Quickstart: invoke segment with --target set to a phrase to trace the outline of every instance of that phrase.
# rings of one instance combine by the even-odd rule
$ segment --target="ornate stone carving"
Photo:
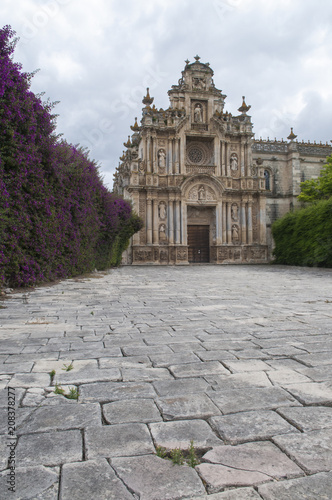
[[[160,261],[163,262],[167,262],[168,260],[168,252],[165,248],[165,250],[160,250]]]
[[[191,163],[198,164],[202,163],[202,162],[204,158],[204,153],[201,147],[199,146],[194,146],[190,148],[188,152],[188,159],[189,159]]]
[[[257,247],[251,247],[250,250],[251,258],[257,260],[261,260],[266,258],[266,252],[265,248]]]
[[[189,191],[188,198],[191,201],[198,201],[202,202],[207,201],[212,201],[216,200],[215,194],[213,190],[210,187],[202,185],[196,185]]]
[[[223,260],[227,260],[229,257],[229,248],[225,247],[218,250],[218,260],[223,261]]]
[[[233,250],[233,259],[236,260],[240,260],[241,258],[241,249],[239,248]]]
[[[200,103],[196,103],[195,105],[194,112],[194,122],[197,123],[202,123],[203,121],[203,111],[202,106]]]
[[[187,260],[187,250],[184,248],[185,249],[179,248],[177,250],[177,260],[183,260],[181,261]]]
[[[193,77],[192,81],[193,87],[193,89],[200,90],[205,90],[206,88],[206,79],[201,77]]]
[[[237,224],[233,224],[232,227],[232,241],[235,245],[236,244],[239,242],[239,226]]]
[[[215,173],[215,168],[214,166],[196,165],[187,165],[186,168],[186,173],[205,173],[214,175]]]
[[[233,203],[231,206],[231,217],[234,222],[237,222],[238,220],[238,205],[237,203]]]
[[[150,250],[140,250],[136,249],[134,252],[134,260],[137,261],[145,262],[146,261],[151,261],[152,259],[152,251]]]
[[[141,161],[139,165],[139,171],[140,173],[144,173],[146,170],[146,163],[145,161]]]
[[[198,200],[205,200],[206,198],[206,191],[204,186],[202,184],[200,187],[199,185],[198,192]]]
[[[166,153],[164,149],[160,149],[158,152],[158,165],[160,173],[164,173],[166,168]]]
[[[233,172],[238,170],[238,157],[236,153],[233,153],[230,158],[230,163],[231,171],[233,171]]]
[[[189,164],[196,165],[208,165],[212,163],[213,159],[213,143],[206,143],[198,141],[190,141],[187,145],[187,160]]]
[[[210,254],[212,261],[216,261],[217,259],[217,248],[215,247],[211,247],[210,250]]]
[[[166,226],[165,224],[161,224],[159,227],[159,240],[160,244],[165,244],[167,243]]]
[[[159,210],[159,217],[161,220],[165,220],[167,215],[167,210],[166,203],[162,201],[162,202],[159,203],[158,212]]]

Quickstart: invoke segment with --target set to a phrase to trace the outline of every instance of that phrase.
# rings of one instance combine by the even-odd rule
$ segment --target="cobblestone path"
[[[13,295],[0,304],[0,413],[1,499],[80,500],[181,500],[255,500],[330,500],[332,494],[332,271],[278,266],[203,266],[177,267],[125,267]],[[186,458],[191,440],[200,463],[194,467],[173,464],[171,460],[157,456],[175,449],[182,449]]]

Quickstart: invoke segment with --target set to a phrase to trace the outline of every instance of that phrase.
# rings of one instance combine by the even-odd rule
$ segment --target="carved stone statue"
[[[167,238],[166,233],[166,226],[165,224],[161,224],[159,227],[159,243],[166,242]]]
[[[158,153],[158,166],[163,169],[166,167],[166,154],[164,150],[165,149],[160,149]]]
[[[234,153],[231,155],[230,162],[231,170],[235,171],[238,170],[238,158],[236,153]]]
[[[162,201],[159,205],[159,217],[162,221],[163,220],[166,218],[166,204],[163,202]]]
[[[194,113],[194,122],[197,123],[202,123],[203,119],[202,112],[202,107],[198,102],[195,106]]]
[[[233,203],[231,207],[231,216],[233,221],[237,221],[238,219],[238,205],[235,203]]]
[[[238,242],[239,240],[239,230],[238,226],[234,224],[233,226],[232,224],[232,238],[233,242]]]
[[[205,200],[206,198],[206,194],[204,186],[203,185],[199,187],[198,192],[198,200]]]

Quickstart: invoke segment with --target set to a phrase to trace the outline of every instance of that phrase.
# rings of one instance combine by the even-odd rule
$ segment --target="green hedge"
[[[332,198],[314,203],[309,206],[287,214],[272,225],[272,233],[275,243],[275,248],[273,253],[275,258],[275,263],[280,264],[326,267],[332,267]]]

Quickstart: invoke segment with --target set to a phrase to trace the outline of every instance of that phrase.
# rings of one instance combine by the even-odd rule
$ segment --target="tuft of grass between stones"
[[[64,368],[61,369],[65,371],[70,371],[74,368],[73,366],[73,362],[72,362],[68,365],[64,364]]]
[[[53,383],[54,378],[56,373],[57,372],[53,369],[50,373],[49,371],[50,381],[51,386]]]
[[[161,446],[156,446],[156,455],[161,458],[171,460],[174,465],[181,465],[186,464],[193,468],[200,463],[199,459],[198,459],[194,445],[194,441],[191,439],[189,449],[183,451],[179,448],[168,450]]]
[[[65,391],[60,385],[56,383],[54,393],[59,395],[63,395],[65,398],[70,399],[77,400],[78,398],[78,389],[76,388],[71,388],[69,389],[69,393],[66,394]]]

